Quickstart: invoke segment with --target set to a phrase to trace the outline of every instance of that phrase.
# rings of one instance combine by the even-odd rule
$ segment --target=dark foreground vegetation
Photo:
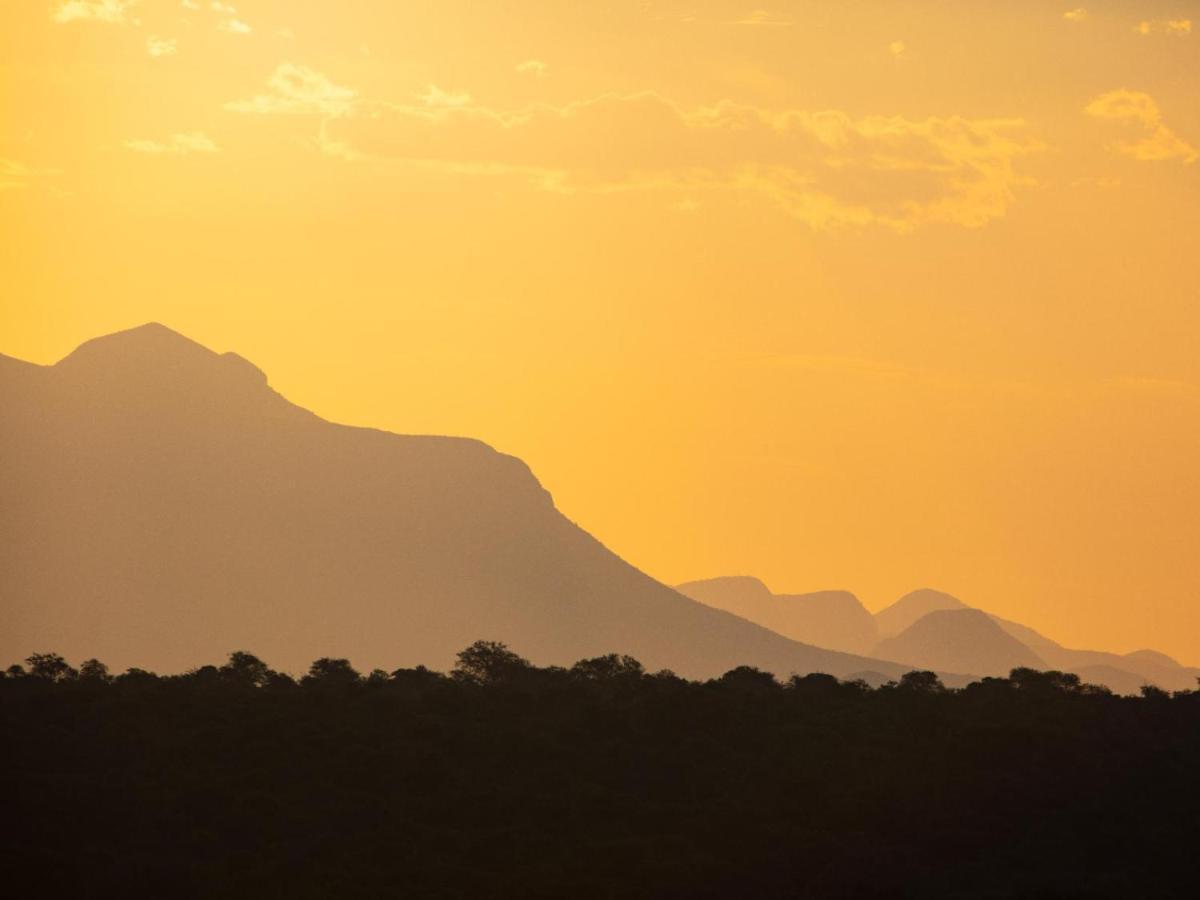
[[[165,678],[135,669],[113,678],[94,660],[74,671],[57,655],[34,656],[0,680],[5,837],[0,856],[6,896],[83,897],[745,898],[806,897],[1193,897],[1200,881],[1200,692],[1120,698],[1061,674],[1024,670],[948,692],[931,673],[915,673],[878,690],[816,674],[781,683],[756,669],[738,669],[705,684],[647,672],[628,657],[604,657],[565,668],[535,668],[499,645],[480,643],[464,651],[450,676],[419,668],[359,675],[343,660],[319,660],[300,681],[272,671],[249,653],[234,653],[227,664]]]

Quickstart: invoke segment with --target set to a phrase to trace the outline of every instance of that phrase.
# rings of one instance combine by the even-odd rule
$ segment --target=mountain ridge
[[[895,651],[896,639],[931,615],[943,612],[980,611],[993,621],[1004,634],[1020,643],[1036,657],[1039,667],[1073,673],[1121,693],[1136,693],[1143,683],[1169,690],[1192,690],[1200,677],[1200,668],[1185,666],[1160,651],[1146,649],[1120,654],[1104,651],[1070,649],[1030,627],[971,606],[951,594],[930,588],[921,588],[910,592],[874,614],[880,639],[867,652],[874,656],[887,655],[914,667],[935,669],[949,664],[944,654],[950,651],[948,647],[917,649],[910,644],[908,650]],[[754,576],[721,576],[716,578],[681,583],[678,588],[700,600],[723,608],[730,601],[727,592],[696,590],[705,586],[752,588],[759,600],[789,596],[773,594],[767,585]],[[967,666],[965,660],[958,659],[959,670],[978,676],[997,673],[994,668],[978,664]],[[773,613],[743,606],[745,616],[766,623],[772,621]],[[956,638],[951,634],[942,634],[942,644],[953,644]],[[1014,659],[1013,663],[1032,664],[1032,658]],[[806,640],[801,630],[792,634],[797,640]],[[999,652],[1004,652],[1005,640],[999,640]],[[987,629],[994,641],[997,632]]]
[[[360,665],[449,664],[454,653],[478,638],[501,640],[538,663],[568,664],[587,656],[620,651],[691,677],[717,675],[740,664],[756,665],[784,677],[796,671],[903,673],[904,666],[791,641],[747,620],[696,603],[632,567],[564,516],[525,463],[472,438],[399,434],[332,423],[285,400],[259,369],[235,354],[219,354],[157,323],[91,340],[52,366],[0,366],[0,458],[6,502],[0,507],[0,586],[8,599],[0,613],[0,651],[16,659],[38,650],[102,656],[112,665],[178,670],[243,646],[281,667],[299,671],[318,656],[348,656]]]
[[[699,602],[740,615],[793,639],[847,652],[867,654],[878,641],[874,619],[854,594],[843,590],[828,590],[794,594],[775,594],[760,580],[751,576],[726,576],[677,584],[676,590]]]

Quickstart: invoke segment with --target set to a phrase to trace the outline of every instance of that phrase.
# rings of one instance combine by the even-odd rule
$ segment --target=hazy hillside
[[[856,653],[868,653],[878,640],[874,619],[854,594],[847,591],[825,591],[801,594],[774,594],[758,578],[733,576],[689,582],[675,586],[677,590],[690,598],[751,620],[793,639],[833,649]]]
[[[994,620],[1006,631],[1038,654],[1050,667],[1073,672],[1121,693],[1134,693],[1142,684],[1149,683],[1168,690],[1195,690],[1200,669],[1183,666],[1168,656],[1157,651],[1143,650],[1125,654],[1067,648],[1027,626],[993,616]]]
[[[1021,667],[1044,669],[1046,664],[1027,647],[1007,633],[984,612],[972,609],[945,609],[928,613],[899,634],[881,641],[874,650],[875,655],[887,659],[906,662],[919,667],[994,676],[1007,675],[1012,669]]]
[[[359,667],[424,663],[444,667],[457,651],[478,638],[502,640],[538,663],[565,663],[615,650],[693,677],[717,674],[742,663],[779,673],[823,671],[840,676],[867,669],[897,676],[904,667],[797,644],[747,621],[689,600],[625,563],[560,514],[525,464],[471,439],[405,436],[329,423],[289,403],[268,387],[265,375],[236,354],[219,355],[159,325],[150,325],[88,342],[53,367],[0,359],[0,658],[8,662],[42,650],[99,656],[118,668],[135,664],[170,672],[246,647],[280,668],[299,669],[321,655],[349,656]]]
[[[736,614],[792,638],[822,646],[861,653],[947,673],[964,673],[976,676],[1006,674],[1012,666],[1025,665],[1074,673],[1090,683],[1105,686],[1120,694],[1136,694],[1145,683],[1169,690],[1193,690],[1200,675],[1200,668],[1188,667],[1157,651],[1143,650],[1126,654],[1066,648],[1029,627],[973,608],[948,593],[926,588],[913,591],[871,616],[853,594],[842,590],[793,595],[776,595],[760,580],[751,576],[729,576],[682,583],[676,589],[695,600]],[[913,628],[933,614],[955,611],[980,613],[997,627],[991,627],[976,616],[938,617]],[[879,685],[888,677],[867,669],[851,674]],[[946,675],[949,685],[963,682],[963,676]]]
[[[930,612],[969,608],[963,602],[949,594],[935,590],[924,588],[908,593],[892,604],[876,613],[874,617],[880,639],[885,639],[898,635]]]
[[[1183,666],[1165,654],[1149,649],[1126,654],[1067,648],[1025,625],[986,613],[989,618],[1007,635],[1032,653],[1040,661],[1040,667],[1074,673],[1087,682],[1107,687],[1117,693],[1136,694],[1145,683],[1168,690],[1193,690],[1200,675],[1200,669]],[[951,595],[926,589],[912,592],[876,615],[882,634],[922,610],[929,610],[909,624],[908,631],[931,615],[954,610],[969,611],[974,610]],[[932,666],[946,657],[942,652],[915,656],[915,645],[906,641],[900,644],[911,656],[904,659],[913,665]],[[870,652],[891,660],[897,658],[897,643],[886,641]],[[993,632],[986,643],[1001,660],[1004,642],[998,642]],[[969,667],[961,670],[981,674],[1004,674],[986,671],[982,658]],[[964,640],[966,635],[941,631],[941,641]],[[972,638],[978,640],[984,638],[981,632]]]

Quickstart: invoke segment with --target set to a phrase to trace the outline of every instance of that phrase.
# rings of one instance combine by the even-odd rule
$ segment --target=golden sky
[[[465,2],[449,0],[12,0],[0,5],[0,353],[51,363],[87,338],[153,320],[256,362],[287,397],[331,419],[407,432],[474,435],[528,462],[565,512],[634,564],[667,582],[725,574],[758,574],[777,592],[846,587],[875,610],[916,586],[934,586],[1070,644],[1123,651],[1150,645],[1200,663],[1200,2],[842,2]]]

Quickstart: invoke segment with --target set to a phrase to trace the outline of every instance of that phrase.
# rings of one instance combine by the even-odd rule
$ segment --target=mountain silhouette
[[[1050,667],[1076,674],[1108,687],[1118,693],[1136,693],[1143,683],[1169,690],[1195,690],[1200,669],[1184,666],[1165,654],[1150,650],[1142,650],[1124,654],[1090,650],[1070,649],[1044,636],[1030,627],[993,616],[1000,627],[1034,651]]]
[[[987,613],[994,623],[1043,662],[1040,667],[1076,674],[1085,682],[1104,686],[1119,694],[1136,694],[1144,684],[1174,691],[1194,690],[1200,676],[1200,668],[1184,666],[1165,654],[1149,649],[1125,654],[1068,648],[1026,625]],[[956,597],[942,592],[923,589],[906,595],[894,604],[876,614],[881,635],[925,609],[931,612],[973,609]],[[987,674],[980,662],[964,670],[978,674]],[[871,652],[891,658],[892,649],[889,645]],[[915,664],[924,664],[921,659],[905,660]],[[911,622],[909,628],[930,612]]]
[[[773,594],[760,579],[747,576],[728,576],[679,584],[676,589],[692,599],[756,622],[792,639],[833,649],[862,654],[868,653],[878,640],[875,620],[853,593],[837,590],[797,594]]]
[[[936,610],[921,617],[898,635],[882,640],[873,652],[881,658],[904,662],[921,668],[938,669],[988,676],[1004,676],[1015,668],[1045,669],[1046,665],[1034,652],[1006,632],[987,614],[979,610],[966,608]]]
[[[299,671],[318,656],[348,656],[360,666],[448,665],[456,652],[480,637],[505,642],[535,662],[564,664],[610,652],[630,653],[648,666],[705,678],[746,663],[779,674],[877,672],[896,678],[905,666],[800,644],[731,614],[692,601],[630,566],[557,511],[550,497],[523,462],[466,438],[401,435],[331,423],[290,403],[268,386],[265,374],[237,354],[217,354],[161,325],[152,324],[87,342],[54,366],[39,366],[0,356],[0,594],[0,655],[13,660],[47,648],[72,656],[98,656],[110,664],[179,671],[244,646],[281,668]]]
[[[892,604],[876,613],[875,620],[879,637],[885,639],[898,635],[930,612],[969,608],[961,600],[947,593],[927,588],[922,588],[908,593]]]

